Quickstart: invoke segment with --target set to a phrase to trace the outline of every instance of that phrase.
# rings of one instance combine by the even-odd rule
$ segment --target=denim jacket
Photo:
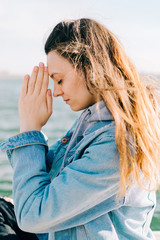
[[[39,239],[60,240],[134,240],[155,239],[150,228],[150,224],[155,207],[155,192],[148,192],[142,189],[136,184],[128,188],[125,197],[117,198],[117,194],[120,186],[120,165],[118,151],[115,142],[115,124],[110,113],[106,107],[102,100],[99,104],[99,110],[97,111],[97,104],[90,107],[83,112],[79,119],[65,135],[53,145],[48,147],[46,139],[41,131],[32,131],[24,132],[9,139],[1,143],[0,147],[2,151],[6,151],[11,164],[14,170],[13,181],[13,195],[15,207],[15,212],[19,227],[25,231],[36,233]]]

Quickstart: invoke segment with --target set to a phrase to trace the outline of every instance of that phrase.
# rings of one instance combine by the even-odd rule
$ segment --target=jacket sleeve
[[[51,182],[49,175],[46,170],[45,157],[45,146],[42,144],[34,144],[23,147],[15,148],[12,153],[12,158],[14,168],[13,185],[13,193],[15,205],[15,211],[18,223],[21,229],[31,232],[40,233],[53,231],[58,231],[84,224],[112,210],[117,208],[123,203],[123,199],[116,201],[116,195],[119,189],[120,176],[118,155],[116,153],[117,149],[115,144],[114,137],[106,136],[100,136],[91,143],[86,149],[81,157],[64,168],[62,172],[55,178]]]
[[[12,167],[16,161],[16,159],[13,160],[12,156],[13,150],[18,148],[25,147],[29,145],[33,145],[34,144],[38,145],[42,145],[45,147],[44,149],[46,157],[46,171],[49,172],[54,165],[54,158],[55,152],[56,152],[59,145],[60,140],[59,140],[54,144],[50,147],[48,147],[48,139],[46,135],[41,131],[26,131],[12,137],[0,143],[0,150],[2,151],[6,151],[8,158]]]

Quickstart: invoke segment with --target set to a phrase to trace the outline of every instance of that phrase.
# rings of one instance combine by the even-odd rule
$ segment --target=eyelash
[[[58,84],[61,84],[62,83],[62,79],[58,81]]]

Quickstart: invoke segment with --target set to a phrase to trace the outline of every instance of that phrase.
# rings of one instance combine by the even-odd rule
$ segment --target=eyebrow
[[[54,78],[54,75],[59,74],[61,73],[53,73],[49,76],[52,78]]]

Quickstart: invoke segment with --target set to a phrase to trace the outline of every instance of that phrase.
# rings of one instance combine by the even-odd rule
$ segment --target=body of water
[[[2,79],[1,77],[0,82],[0,142],[6,139],[19,133],[19,129],[18,106],[18,99],[21,91],[22,79],[16,79],[12,78],[8,79]],[[58,99],[54,99],[53,106],[53,113],[46,126],[44,126],[42,130],[48,137],[49,141],[49,145],[50,145],[63,135],[72,125],[80,113],[74,112],[70,110],[69,106],[64,103],[61,99],[57,98]],[[12,197],[12,181],[13,171],[8,161],[6,154],[0,151],[0,196],[7,196]],[[157,205],[152,222],[151,227],[154,230],[160,230],[160,193],[158,190],[157,195]],[[53,86],[50,82],[51,89]]]

